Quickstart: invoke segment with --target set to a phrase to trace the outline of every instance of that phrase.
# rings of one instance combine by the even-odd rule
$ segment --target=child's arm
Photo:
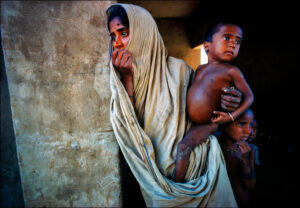
[[[243,141],[238,143],[241,151],[242,170],[244,183],[247,188],[250,189],[254,189],[255,187],[256,181],[254,163],[254,152],[248,143]]]
[[[254,97],[251,89],[248,84],[244,78],[243,74],[241,72],[237,67],[233,66],[229,69],[229,73],[232,78],[232,81],[237,89],[242,92],[243,99],[239,108],[237,108],[234,112],[228,113],[216,111],[213,113],[217,116],[214,118],[212,118],[212,122],[215,123],[224,123],[232,121],[240,115],[247,109],[250,107],[254,100]]]
[[[197,146],[202,143],[205,142],[208,136],[216,131],[218,126],[217,124],[209,123],[211,124],[201,125],[192,125],[189,130],[188,130],[186,135],[180,142],[177,146],[177,153],[175,167],[175,174],[174,181],[178,182],[182,182],[186,173],[189,163],[189,159],[191,151]]]

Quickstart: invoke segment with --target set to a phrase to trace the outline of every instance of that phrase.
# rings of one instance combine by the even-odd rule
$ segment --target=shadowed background
[[[109,121],[109,104],[110,98],[108,60],[108,35],[105,22],[105,10],[116,1],[64,1],[18,1],[14,2],[4,1],[1,4],[1,183],[1,206],[121,206],[144,205],[138,186],[122,158]],[[187,1],[119,1],[138,4],[148,9],[155,19],[170,55],[184,60],[195,69],[200,63],[200,50],[196,47],[202,43],[205,30],[212,24],[221,21],[228,21],[240,24],[244,32],[244,37],[239,56],[234,62],[243,72],[255,95],[255,100],[252,107],[259,124],[259,136],[256,141],[260,152],[261,166],[257,174],[257,206],[270,206],[274,205],[291,206],[295,204],[296,173],[295,168],[298,152],[292,116],[297,108],[295,100],[296,84],[297,39],[299,32],[295,26],[296,12],[288,2],[266,5],[254,1],[225,3],[185,0]]]

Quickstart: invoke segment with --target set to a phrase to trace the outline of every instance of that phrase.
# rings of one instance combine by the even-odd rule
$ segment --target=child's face
[[[241,141],[246,141],[249,136],[251,132],[251,129],[253,118],[254,117],[252,112],[251,111],[247,111],[235,121],[231,123],[227,124],[224,130],[225,134],[231,139],[236,142]]]
[[[219,30],[219,31],[214,34],[212,38],[212,42],[205,42],[208,43],[208,56],[212,59],[217,61],[228,62],[236,58],[239,52],[240,46],[242,39],[242,31],[240,27],[233,25],[223,25]]]
[[[256,121],[255,119],[252,123],[251,130],[251,132],[249,136],[248,141],[251,142],[256,138],[258,126]]]

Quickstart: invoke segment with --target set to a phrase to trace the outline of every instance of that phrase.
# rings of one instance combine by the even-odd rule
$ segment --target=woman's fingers
[[[221,90],[226,94],[223,94],[221,97],[221,107],[226,110],[229,111],[235,111],[238,107],[240,105],[242,94],[240,91],[235,89],[236,88],[230,87],[226,87]]]
[[[239,97],[243,96],[242,95],[242,93],[238,90],[233,87],[224,87],[222,90],[224,93],[229,94],[232,96]]]
[[[121,66],[122,62],[122,58],[124,53],[124,50],[118,50],[117,53],[115,60],[115,61],[114,65],[118,68],[122,68],[122,64]]]
[[[113,65],[115,65],[115,61],[118,54],[119,50],[114,50],[112,53],[112,61]]]
[[[125,69],[129,67],[130,68],[132,64],[132,60],[133,58],[130,52],[126,50],[122,49],[123,50],[117,50],[113,51],[112,60],[113,65],[119,69]]]
[[[221,107],[226,110],[228,111],[232,111],[236,110],[236,107],[237,109],[240,103],[240,98],[234,97],[227,95],[222,95],[221,103]]]
[[[128,55],[127,59],[126,57],[125,66],[127,68],[132,68],[133,57],[130,55]]]
[[[221,103],[222,110],[223,109],[230,112],[236,111],[235,110],[237,107],[232,106],[234,107],[230,107],[229,108],[228,103],[229,102],[223,101]]]

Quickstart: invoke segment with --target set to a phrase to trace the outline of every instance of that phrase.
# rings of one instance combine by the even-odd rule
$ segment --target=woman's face
[[[245,141],[249,136],[251,132],[252,122],[254,117],[252,112],[251,111],[247,111],[235,121],[226,125],[226,127],[224,130],[227,136],[228,135],[233,141],[237,142],[240,141]]]
[[[123,25],[119,17],[116,17],[112,19],[109,24],[109,28],[111,40],[112,42],[113,50],[118,49],[125,49],[128,44],[129,40],[129,28]]]

